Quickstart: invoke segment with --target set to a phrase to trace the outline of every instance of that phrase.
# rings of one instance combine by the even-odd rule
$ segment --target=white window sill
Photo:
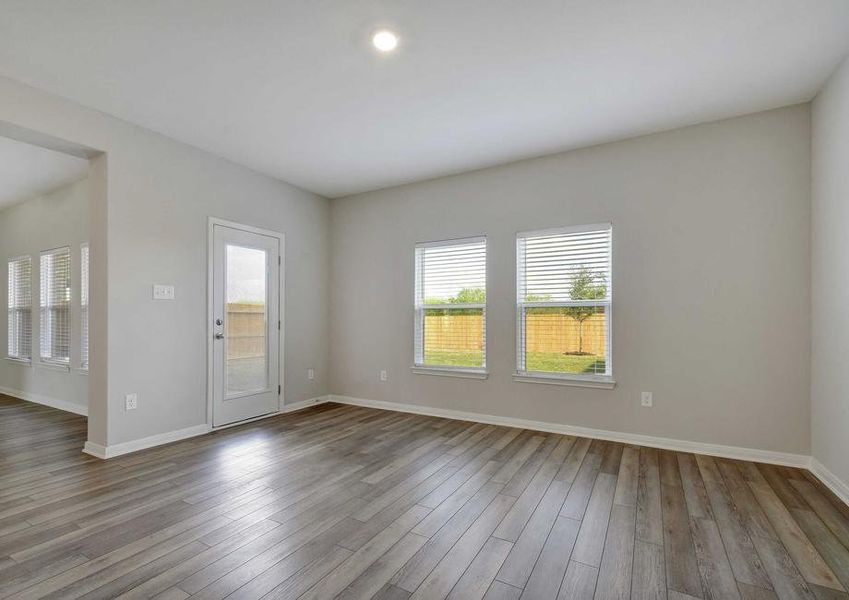
[[[89,369],[80,367],[81,368],[77,368],[76,370],[78,374],[87,376],[89,373]]]
[[[70,372],[70,368],[69,365],[59,363],[43,362],[37,362],[36,365],[39,368],[63,372]]]
[[[414,374],[429,375],[482,380],[488,378],[489,372],[484,370],[468,369],[447,367],[425,366],[414,366],[410,368]]]
[[[21,359],[10,357],[6,357],[6,360],[11,363],[14,364],[25,367],[32,367],[32,361],[30,360]]]
[[[602,389],[613,389],[617,383],[612,378],[603,376],[595,377],[588,377],[548,374],[544,373],[514,373],[513,378],[514,381],[524,383],[535,383],[551,385],[582,387]]]

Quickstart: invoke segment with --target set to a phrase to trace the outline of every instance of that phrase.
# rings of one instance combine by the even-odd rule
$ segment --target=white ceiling
[[[85,177],[88,169],[87,160],[20,142],[0,136],[0,209],[46,193]]]
[[[48,0],[1,0],[0,73],[149,128],[327,196],[334,197],[626,137],[810,100],[849,49],[849,0],[253,0],[88,0],[79,3]],[[387,25],[402,37],[397,53],[381,56],[368,44],[372,31]]]

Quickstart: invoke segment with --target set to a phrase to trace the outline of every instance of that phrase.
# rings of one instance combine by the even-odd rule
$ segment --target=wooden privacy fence
[[[483,319],[481,315],[426,315],[424,327],[426,349],[461,352],[482,351]],[[526,352],[558,353],[578,352],[580,346],[579,323],[570,316],[561,314],[527,314],[526,319]],[[605,355],[606,333],[606,322],[604,314],[595,314],[586,319],[583,324],[583,352],[601,356]]]
[[[424,331],[425,339],[425,349],[432,350],[466,352],[478,352],[482,351],[483,329],[483,318],[480,314],[474,315],[425,315]]]
[[[265,305],[236,303],[227,303],[227,311],[228,359],[249,358],[261,357],[265,355],[266,349],[266,309]]]
[[[526,319],[526,352],[562,353],[569,352],[578,352],[581,346],[580,341],[580,325],[577,320],[567,315],[559,314],[527,314]],[[605,355],[606,333],[606,320],[604,314],[594,314],[586,319],[583,323],[583,352],[600,356]]]

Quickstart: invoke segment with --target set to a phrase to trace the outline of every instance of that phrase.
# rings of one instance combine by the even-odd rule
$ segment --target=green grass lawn
[[[430,350],[425,352],[425,365],[475,367],[481,367],[483,363],[483,352],[469,352],[447,351]]]
[[[605,360],[603,356],[589,355],[566,355],[558,353],[526,353],[526,370],[531,371],[595,374],[603,374],[605,370]]]
[[[535,371],[591,374],[596,373],[605,373],[604,357],[592,355],[584,356],[566,355],[558,353],[528,353],[526,357],[526,367],[528,371]],[[483,360],[483,352],[470,352],[440,351],[430,350],[425,353],[425,365],[472,367],[481,367]]]

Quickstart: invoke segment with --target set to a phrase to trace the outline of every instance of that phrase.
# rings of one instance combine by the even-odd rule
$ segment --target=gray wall
[[[709,124],[335,201],[329,201],[175,141],[0,77],[0,125],[32,130],[104,153],[91,162],[92,353],[89,440],[110,445],[206,423],[206,242],[208,214],[286,232],[286,401],[290,403],[332,393],[713,443],[804,453],[810,451],[810,239],[810,108],[801,106]],[[619,386],[612,391],[514,383],[514,233],[518,230],[610,220],[615,224],[614,371]],[[408,371],[412,360],[412,255],[414,242],[485,233],[489,240],[489,380],[473,381],[414,375]],[[151,301],[152,283],[175,284],[178,298],[173,302]],[[124,412],[123,395],[139,392],[139,410]],[[640,390],[655,392],[655,408],[639,408]],[[389,370],[389,382],[379,383],[378,370]],[[307,381],[306,368],[316,368],[316,381]]]
[[[42,196],[0,210],[0,315],[0,356],[6,357],[7,327],[6,313],[8,305],[7,293],[8,259],[29,255],[33,262],[33,366],[25,366],[4,359],[0,360],[0,391],[22,398],[85,413],[88,402],[88,376],[79,372],[80,360],[80,245],[88,241],[88,224],[89,180],[83,179]],[[39,313],[39,257],[41,251],[68,245],[71,250],[72,289],[70,366],[67,372],[38,365]]]
[[[329,225],[330,208],[328,200],[154,133],[5,78],[0,78],[0,124],[35,131],[105,153],[92,161],[93,197],[91,212],[92,264],[92,348],[89,441],[112,445],[206,423],[206,338],[207,217],[211,215],[286,233],[286,330],[284,398],[289,403],[327,394]],[[150,288],[155,282],[176,285],[175,302],[153,302]],[[129,413],[123,409],[125,393],[138,392],[139,408]],[[317,379],[308,382],[305,369],[315,367]]]
[[[209,215],[285,233],[285,357],[284,398],[288,404],[327,394],[327,326],[329,247],[329,200],[162,138],[155,138],[140,148],[140,156],[118,166],[110,157],[109,178],[120,182],[120,190],[109,187],[109,376],[110,400],[123,404],[123,393],[139,392],[139,410],[131,412],[109,411],[109,444],[113,444],[206,422],[207,356],[207,240]],[[151,286],[155,283],[176,285],[176,301],[152,301]],[[137,195],[137,190],[149,190],[142,196],[122,203],[119,199]],[[307,380],[307,368],[316,368],[316,380]]]
[[[805,454],[810,451],[810,285],[810,106],[802,105],[337,200],[332,205],[331,392],[336,394],[688,440]],[[614,225],[613,365],[617,386],[613,391],[512,382],[515,368],[515,231],[608,221]],[[488,380],[476,381],[412,374],[413,330],[413,243],[482,234],[488,236]],[[654,391],[654,409],[640,408],[641,390]],[[388,369],[389,382],[379,382],[379,369]]]
[[[849,487],[849,250],[849,136],[849,59],[846,60],[813,102],[813,122],[812,277],[813,326],[812,335],[812,455]]]

